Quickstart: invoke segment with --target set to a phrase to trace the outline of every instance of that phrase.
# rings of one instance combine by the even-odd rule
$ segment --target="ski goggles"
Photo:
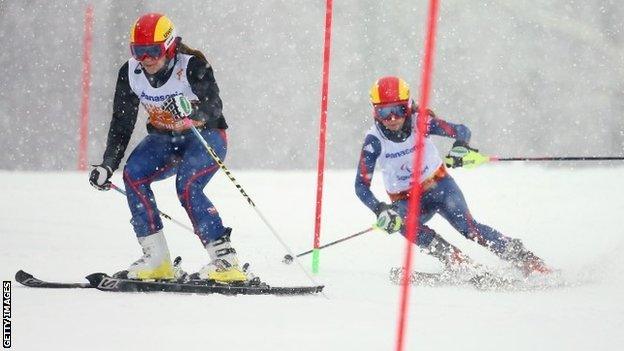
[[[146,45],[134,44],[130,45],[132,56],[136,59],[140,61],[148,57],[158,59],[165,55],[165,48],[163,43],[159,44],[150,44]]]
[[[407,103],[402,102],[397,104],[388,105],[384,105],[374,106],[375,117],[381,120],[389,120],[393,115],[397,118],[406,118],[409,113],[409,108]]]

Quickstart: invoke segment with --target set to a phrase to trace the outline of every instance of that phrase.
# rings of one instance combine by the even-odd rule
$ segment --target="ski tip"
[[[20,270],[15,273],[15,280],[18,282],[24,281],[33,277],[32,275],[22,270]]]
[[[94,273],[85,277],[89,282],[91,286],[98,286],[102,279],[103,279],[108,276],[107,274],[103,273]]]

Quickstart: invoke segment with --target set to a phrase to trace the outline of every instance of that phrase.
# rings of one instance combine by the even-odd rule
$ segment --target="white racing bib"
[[[142,70],[139,73],[139,61],[132,58],[128,61],[129,67],[128,71],[130,88],[139,98],[140,102],[148,113],[149,123],[159,129],[179,131],[187,128],[182,120],[176,120],[171,113],[163,109],[163,103],[168,97],[182,94],[191,101],[197,101],[198,97],[193,93],[190,84],[187,79],[187,75],[186,71],[191,55],[182,54],[178,54],[171,76],[165,84],[158,88],[152,87]]]
[[[375,124],[368,132],[367,135],[372,135],[379,139],[381,144],[381,153],[377,160],[377,165],[381,168],[385,187],[388,193],[398,193],[410,189],[410,183],[412,176],[412,170],[416,145],[416,138],[413,132],[404,142],[394,142],[386,138]],[[430,139],[426,137],[424,143],[424,155],[423,164],[420,173],[420,180],[421,182],[433,175],[436,170],[442,165],[442,160],[436,147]]]

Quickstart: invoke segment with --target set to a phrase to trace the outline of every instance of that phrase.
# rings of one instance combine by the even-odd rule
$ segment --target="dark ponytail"
[[[194,56],[206,64],[208,64],[208,61],[205,56],[201,51],[192,48],[183,43],[180,38],[180,42],[177,45],[179,53],[186,54]]]

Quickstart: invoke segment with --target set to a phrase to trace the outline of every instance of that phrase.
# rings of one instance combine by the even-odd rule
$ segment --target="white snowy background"
[[[535,164],[490,164],[474,170],[452,170],[476,219],[519,239],[561,272],[567,287],[527,292],[482,292],[470,287],[415,288],[411,291],[406,350],[624,350],[624,258],[622,165],[618,163],[560,163],[547,167]],[[487,154],[503,156],[622,156],[624,141],[623,5],[617,0],[479,1],[441,0],[432,103],[434,110],[450,121],[465,123],[473,130],[473,144]],[[312,245],[324,11],[324,1],[122,1],[94,1],[95,13],[90,117],[89,163],[99,163],[106,138],[117,70],[128,57],[128,29],[138,15],[151,10],[168,13],[187,43],[204,51],[213,65],[224,103],[231,143],[226,164],[294,252],[306,251]],[[44,279],[74,282],[95,271],[112,272],[123,268],[140,256],[124,198],[114,192],[100,193],[89,187],[86,173],[75,172],[80,98],[80,79],[85,1],[0,0],[0,36],[5,49],[0,52],[0,264],[0,276],[7,281],[21,268]],[[402,237],[373,232],[323,250],[319,276],[327,296],[296,297],[139,294],[111,294],[90,290],[36,290],[13,285],[13,349],[18,350],[162,350],[352,350],[385,350],[395,348],[399,288],[388,281],[388,271],[402,262],[405,245]],[[328,167],[324,203],[322,242],[332,241],[370,227],[375,218],[353,195],[354,168],[364,132],[371,124],[367,90],[377,77],[389,74],[404,76],[417,96],[427,1],[335,1],[328,129]],[[254,272],[271,284],[296,285],[309,283],[296,266],[280,263],[285,252],[225,176],[219,173],[205,190],[229,226],[234,227],[233,242],[243,260],[251,263]],[[195,236],[165,220],[165,232],[173,254],[183,256],[183,266],[192,272],[206,263],[207,256]],[[476,259],[495,268],[505,268],[493,255],[463,238],[438,217],[430,225]],[[153,185],[161,211],[188,223],[176,196],[172,180]],[[416,253],[416,268],[429,271],[441,269],[433,259]],[[145,133],[141,117],[130,145],[135,145]],[[451,141],[437,139],[442,153]],[[377,178],[374,190],[383,193]]]
[[[442,117],[471,126],[474,145],[491,154],[515,156],[622,154],[624,143],[624,100],[622,96],[624,76],[624,5],[618,0],[559,0],[543,1],[489,0],[481,1],[441,0],[431,106]],[[300,0],[122,1],[104,0],[95,2],[90,111],[89,162],[101,162],[112,109],[112,99],[118,70],[129,57],[128,36],[131,25],[140,14],[154,10],[168,14],[186,43],[203,51],[211,62],[220,88],[231,142],[228,162],[231,167],[261,169],[312,169],[316,167],[325,8],[324,0]],[[0,114],[13,117],[0,118],[0,127],[5,133],[1,139],[0,168],[24,170],[75,170],[78,139],[84,17],[87,1],[7,0],[0,2],[0,40],[11,45],[0,53]],[[327,159],[330,168],[351,169],[356,163],[364,132],[370,125],[369,87],[382,75],[400,75],[410,83],[416,99],[419,89],[427,0],[343,0],[334,2]],[[138,120],[131,146],[136,144],[145,133],[144,119]]]

